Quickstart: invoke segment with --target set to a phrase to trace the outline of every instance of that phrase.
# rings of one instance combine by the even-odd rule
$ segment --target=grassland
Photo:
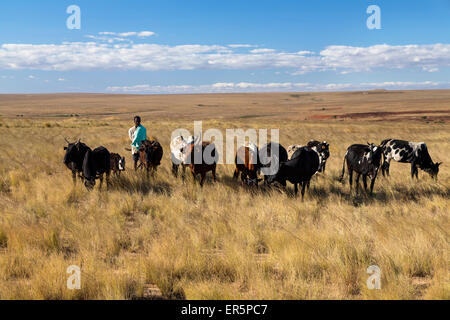
[[[450,168],[447,162],[450,157],[450,130],[447,117],[450,110],[450,92],[445,91],[363,93],[214,95],[196,96],[116,96],[86,95],[0,96],[0,299],[130,299],[149,298],[148,289],[157,285],[163,298],[214,299],[450,299],[449,248]],[[218,184],[209,179],[202,189],[190,179],[175,179],[170,173],[169,141],[172,130],[181,127],[191,129],[193,120],[204,120],[203,128],[280,128],[280,142],[286,146],[296,143],[304,144],[312,138],[328,141],[332,148],[326,174],[315,177],[304,201],[294,197],[292,185],[285,191],[261,189],[255,192],[248,191],[232,180],[233,166],[218,166]],[[91,147],[103,145],[111,151],[126,154],[129,168],[131,156],[122,150],[128,145],[127,130],[135,113],[140,113],[151,135],[161,142],[165,150],[163,164],[155,177],[146,182],[144,173],[129,170],[119,178],[113,179],[111,188],[88,192],[79,184],[73,188],[70,172],[62,164],[64,137],[74,140],[80,136]],[[348,183],[343,185],[338,180],[346,147],[353,143],[379,142],[390,137],[426,142],[434,161],[444,161],[437,182],[421,171],[418,182],[409,178],[409,166],[392,162],[390,179],[378,178],[373,196],[349,194]],[[82,269],[82,289],[73,291],[68,290],[66,268],[76,264]],[[377,264],[382,271],[381,290],[368,290],[366,268]]]

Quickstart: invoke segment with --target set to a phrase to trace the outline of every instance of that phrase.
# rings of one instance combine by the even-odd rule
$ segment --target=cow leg
[[[367,175],[363,175],[362,179],[363,181],[364,189],[367,193]]]
[[[172,164],[172,173],[176,178],[178,175],[178,165],[174,164]]]
[[[353,172],[350,168],[348,174],[349,175],[349,179],[350,191],[351,193],[352,188]]]
[[[243,171],[242,173],[241,171],[241,181],[243,185],[245,184],[246,176]]]
[[[194,170],[192,169],[191,168],[191,172],[193,179],[194,185],[196,181],[196,175]]]
[[[213,181],[216,182],[217,181],[216,177],[217,179],[216,174],[216,166],[214,166],[212,170]]]
[[[182,165],[182,179],[185,179],[186,171],[186,167],[183,163]]]
[[[358,194],[359,188],[359,181],[361,174],[359,173],[357,173],[355,183],[356,194]]]
[[[326,161],[323,165],[322,172],[323,173],[325,174],[326,165]]]
[[[233,174],[233,179],[237,179],[239,175],[239,171],[238,168],[235,168],[234,175]]]
[[[411,178],[413,179],[416,173],[416,169],[417,170],[415,162],[412,162],[411,165]]]
[[[295,196],[297,197],[298,191],[298,185],[296,182],[294,185]]]
[[[202,172],[201,175],[201,177],[200,186],[203,187],[204,181],[206,176],[206,172]]]
[[[101,190],[103,183],[103,175],[102,173],[99,177],[100,183],[100,187],[99,185],[100,190]]]
[[[304,200],[304,196],[306,187],[307,186],[307,182],[303,182],[302,185],[301,193],[302,197],[302,201]]]
[[[107,172],[106,175],[106,182],[107,190],[109,190],[110,186],[110,177],[111,173],[109,172]],[[119,170],[119,174],[120,176],[120,172]]]
[[[76,175],[76,171],[72,171],[73,184],[76,185],[76,179],[77,179]]]
[[[310,180],[308,180],[307,183],[307,184],[306,186],[308,191],[310,188]]]
[[[376,180],[376,176],[372,178],[371,181],[370,190],[370,194],[373,194],[373,190],[375,181]]]
[[[390,171],[389,173],[390,165],[390,159],[385,159],[383,164],[382,167],[382,173],[384,177],[386,173],[386,176],[390,176]]]

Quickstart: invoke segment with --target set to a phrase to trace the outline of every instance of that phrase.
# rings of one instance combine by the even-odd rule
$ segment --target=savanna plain
[[[288,93],[144,96],[81,94],[33,95],[0,95],[0,299],[450,299],[449,245],[450,177],[450,91],[377,91],[335,93]],[[169,144],[172,131],[178,128],[193,130],[193,120],[203,120],[203,129],[279,129],[281,145],[305,144],[312,139],[329,141],[331,154],[326,173],[315,175],[303,202],[294,196],[292,184],[284,190],[261,187],[257,190],[249,190],[232,179],[234,165],[219,165],[217,184],[209,177],[202,189],[188,173],[185,180],[172,176]],[[343,184],[338,181],[346,148],[353,143],[380,142],[388,137],[426,143],[433,161],[442,163],[437,182],[420,170],[418,181],[410,179],[410,165],[391,162],[390,178],[378,177],[373,195],[350,193],[348,181]],[[80,182],[74,187],[69,170],[63,164],[65,138],[73,141],[79,138],[90,147],[102,146],[127,157],[127,170],[119,177],[112,177],[110,189],[96,187],[89,193]],[[130,144],[127,132],[136,113],[141,116],[150,136],[160,142],[164,149],[163,162],[156,175],[147,180],[144,173],[132,171],[131,156],[125,149]],[[368,290],[366,269],[375,264],[381,269],[381,290]],[[72,265],[81,267],[81,290],[67,289],[67,268]]]

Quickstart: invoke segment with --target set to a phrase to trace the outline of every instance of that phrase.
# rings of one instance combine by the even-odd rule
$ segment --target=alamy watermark
[[[179,149],[172,150],[179,147],[173,143],[171,144],[172,154],[181,152],[183,157],[172,157],[173,163],[178,164],[185,163],[192,160],[185,157],[185,146],[188,144],[201,145],[203,141],[213,142],[201,153],[194,153],[194,164],[210,164],[214,163],[219,164],[235,164],[236,159],[240,165],[246,159],[236,158],[236,150],[243,146],[249,146],[250,150],[255,155],[249,159],[254,164],[258,163],[262,165],[261,172],[264,175],[273,175],[278,171],[279,163],[279,129],[270,129],[270,148],[263,148],[269,144],[269,129],[257,129],[253,128],[245,129],[239,128],[225,129],[225,135],[222,130],[213,128],[203,131],[202,121],[195,121],[193,134],[188,130],[184,128],[180,128],[173,131],[171,137],[171,142],[180,141]]]
[[[374,265],[372,265],[367,268],[367,274],[370,274],[370,277],[368,278],[366,283],[369,290],[375,290],[373,289],[380,290],[381,288],[381,270],[378,266]]]
[[[79,6],[75,5],[71,5],[66,9],[66,13],[71,15],[67,18],[66,23],[66,25],[69,30],[75,30],[73,29],[80,30],[81,28],[81,10]]]
[[[67,268],[67,274],[71,274],[70,275],[67,280],[67,288],[70,290],[80,290],[81,288],[81,271],[80,267],[73,265],[72,265]]]
[[[369,30],[380,29],[381,29],[381,10],[379,6],[375,5],[370,5],[367,9],[367,14],[370,14],[366,22],[367,27]]]

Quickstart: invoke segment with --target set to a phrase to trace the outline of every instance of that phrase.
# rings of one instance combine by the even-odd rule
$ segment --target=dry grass
[[[296,120],[351,119],[360,118],[390,120],[449,121],[450,117],[450,90],[406,91],[391,91],[375,90],[370,91],[319,93],[250,93],[228,94],[178,95],[116,95],[94,94],[54,94],[0,95],[0,116],[15,117],[58,119],[62,118],[117,119],[128,120],[138,113],[146,119],[153,119],[173,121],[175,119],[203,120],[207,119],[264,121],[277,120]]]
[[[82,137],[89,146],[105,145],[110,151],[123,153],[126,144],[129,121],[71,117],[50,119],[0,119],[0,270],[0,299],[140,299],[149,283],[157,285],[165,298],[214,299],[450,299],[449,250],[450,167],[446,160],[450,158],[450,132],[448,123],[333,121],[283,121],[276,119],[249,118],[204,121],[203,128],[280,128],[281,144],[306,143],[311,137],[330,141],[332,153],[325,176],[316,176],[304,202],[293,197],[292,185],[284,192],[262,189],[257,192],[248,192],[231,179],[233,166],[218,166],[219,182],[212,185],[210,178],[202,189],[189,178],[185,180],[173,178],[170,173],[169,141],[172,130],[179,127],[192,128],[192,121],[144,120],[152,135],[156,136],[165,149],[163,164],[155,178],[145,182],[143,174],[129,171],[114,181],[110,191],[96,189],[89,194],[79,183],[74,189],[69,171],[62,165],[64,137]],[[374,196],[349,194],[348,184],[342,185],[337,181],[346,147],[353,143],[377,142],[390,137],[427,142],[433,160],[444,162],[437,183],[421,171],[419,183],[409,179],[409,166],[392,163],[390,179],[378,178]],[[66,290],[66,268],[78,264],[82,270],[82,289],[77,291]],[[374,263],[382,270],[382,290],[368,290],[366,268]],[[132,162],[127,153],[127,164]]]

